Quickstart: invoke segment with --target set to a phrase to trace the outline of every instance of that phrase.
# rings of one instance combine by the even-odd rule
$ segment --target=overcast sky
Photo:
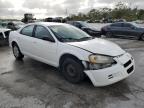
[[[90,9],[95,8],[108,7],[113,8],[114,4],[120,1],[127,3],[132,7],[144,8],[144,0],[0,0],[0,17],[5,18],[22,18],[24,13],[28,12],[34,14],[36,18],[52,17],[61,16],[65,16],[68,14],[74,14],[79,12],[83,12],[85,13],[89,11]]]

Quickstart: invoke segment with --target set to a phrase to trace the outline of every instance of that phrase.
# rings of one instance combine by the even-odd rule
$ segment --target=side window
[[[120,23],[115,23],[110,26],[114,27],[122,27],[122,24]]]
[[[45,27],[41,26],[37,26],[35,30],[35,37],[41,39],[47,37],[54,40],[50,33],[49,32]]]
[[[29,26],[28,26],[22,29],[21,34],[28,36],[31,36],[32,37],[34,26],[35,25],[31,25]]]
[[[128,28],[132,27],[132,25],[127,23],[123,24],[123,27],[127,27]]]

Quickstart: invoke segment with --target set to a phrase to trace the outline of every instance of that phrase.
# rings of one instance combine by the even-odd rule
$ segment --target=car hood
[[[67,44],[77,47],[82,48],[84,50],[86,50],[93,53],[106,55],[113,56],[117,56],[125,53],[125,51],[118,46],[118,45],[114,43],[103,39],[96,38],[91,40],[79,42],[68,42]]]

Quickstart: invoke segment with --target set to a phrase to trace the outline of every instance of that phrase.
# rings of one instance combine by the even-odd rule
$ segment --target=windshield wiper
[[[80,40],[86,40],[93,39],[93,37],[84,37],[82,38],[78,39]]]
[[[70,38],[64,38],[60,37],[58,38],[62,41],[78,41],[78,39]]]

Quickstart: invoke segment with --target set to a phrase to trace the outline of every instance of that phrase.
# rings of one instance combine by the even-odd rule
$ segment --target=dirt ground
[[[122,39],[108,39],[118,44],[123,48],[133,55],[136,63],[136,68],[135,73],[128,78],[122,81],[107,87],[94,87],[88,78],[80,84],[75,85],[70,83],[66,81],[56,68],[50,66],[46,64],[39,62],[27,57],[25,57],[23,61],[16,61],[12,53],[11,49],[7,46],[0,47],[0,108],[144,108],[144,42],[142,41]]]

